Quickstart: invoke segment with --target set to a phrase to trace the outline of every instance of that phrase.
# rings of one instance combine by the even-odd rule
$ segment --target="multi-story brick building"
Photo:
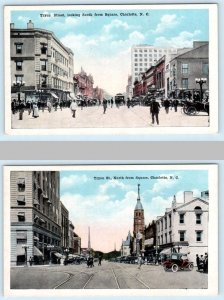
[[[195,262],[196,254],[203,255],[208,251],[208,230],[209,210],[208,212],[209,204],[208,199],[196,198],[193,197],[193,192],[184,192],[184,203],[177,203],[175,195],[171,207],[166,209],[165,215],[157,217],[156,223],[156,227],[157,245],[159,246],[160,250],[165,249],[170,252],[175,251],[179,252],[188,253],[189,259]]]
[[[67,99],[68,96],[74,92],[73,79],[74,70],[73,61],[73,53],[69,48],[62,44],[60,40],[56,37],[54,33],[45,29],[36,28],[30,19],[26,29],[15,28],[14,22],[11,25],[10,48],[11,62],[11,88],[12,98],[16,98],[20,97],[25,99],[33,101],[51,99]],[[19,85],[24,82],[26,83],[22,86]]]
[[[10,179],[10,198],[11,230],[11,265],[25,264],[30,257],[33,257],[36,263],[47,261],[54,257],[53,253],[57,256],[60,250],[61,234],[59,217],[60,185],[59,172],[45,171],[12,171]]]
[[[72,222],[70,220],[69,223],[69,242],[68,240],[69,246],[69,253],[73,254],[74,252],[74,230],[75,228]]]
[[[77,95],[79,93],[89,98],[93,98],[94,92],[93,86],[94,82],[93,77],[90,73],[88,76],[87,74],[81,67],[81,71],[77,74],[75,74],[73,78],[75,85],[76,86],[74,87]]]
[[[74,250],[74,254],[81,254],[81,239],[74,231],[73,235],[74,247],[73,245]]]
[[[61,201],[60,202],[60,217],[61,235],[61,247],[63,253],[65,251],[69,252],[69,213],[67,209]]]

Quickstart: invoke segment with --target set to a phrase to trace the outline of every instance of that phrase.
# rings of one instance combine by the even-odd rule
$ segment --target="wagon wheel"
[[[177,272],[178,270],[179,269],[177,264],[173,264],[171,270],[172,268],[172,272]]]
[[[190,271],[192,271],[194,267],[193,263],[190,263],[188,267]]]
[[[194,106],[190,106],[189,108],[188,106],[187,113],[189,115],[195,115],[197,112],[196,108]]]

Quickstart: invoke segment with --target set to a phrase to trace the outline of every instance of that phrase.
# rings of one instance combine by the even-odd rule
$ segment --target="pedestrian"
[[[208,255],[209,254],[205,253],[204,264],[204,270],[203,268],[204,273],[208,273]]]
[[[41,103],[42,108],[42,112],[44,112],[45,108],[45,102],[44,99]]]
[[[29,263],[31,267],[33,263],[33,259],[30,255],[29,262]]]
[[[201,255],[199,261],[199,270],[204,270],[204,259],[203,255]]]
[[[156,121],[159,126],[159,112],[160,104],[154,99],[156,98],[153,98],[151,103],[150,106],[150,112],[152,116],[152,124],[154,124],[155,120],[156,117]]]
[[[143,260],[141,254],[139,254],[138,259],[138,269],[141,269],[141,264],[142,266]]]
[[[196,254],[196,262],[198,270],[199,271],[200,271],[199,268],[200,270],[199,264],[200,266],[200,260],[198,254]]]
[[[129,98],[127,100],[127,106],[129,110],[131,103],[131,102]]]
[[[103,101],[103,110],[104,108],[103,114],[107,113],[106,112],[107,106],[107,100],[105,98]]]
[[[75,118],[76,116],[76,112],[77,104],[75,100],[73,100],[70,106],[71,111],[72,113],[72,117]]]
[[[18,106],[19,110],[19,120],[23,120],[23,115],[25,108],[25,106],[24,101],[20,101]]]
[[[39,117],[38,107],[36,102],[34,103],[33,104],[33,117],[35,118]]]
[[[27,101],[27,102],[26,106],[28,111],[28,115],[30,115],[32,110],[32,105],[31,101]]]
[[[47,101],[48,112],[50,113],[52,108],[52,105],[49,99]]]
[[[54,105],[55,109],[55,111],[57,111],[58,105],[58,101],[56,100]]]
[[[177,112],[177,108],[179,103],[180,102],[176,99],[173,100],[173,105],[175,112]]]
[[[63,105],[63,101],[61,100],[59,104],[60,108],[61,112],[62,111]]]
[[[165,110],[167,114],[169,113],[170,101],[166,98],[163,103],[164,103]]]
[[[102,256],[99,256],[98,266],[101,266]]]
[[[113,98],[111,98],[111,109],[113,106]]]

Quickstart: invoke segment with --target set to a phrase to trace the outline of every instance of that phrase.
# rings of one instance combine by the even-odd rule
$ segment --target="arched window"
[[[202,214],[202,210],[200,206],[196,206],[194,210],[195,210],[196,220],[196,224],[201,224],[202,222],[201,218]]]

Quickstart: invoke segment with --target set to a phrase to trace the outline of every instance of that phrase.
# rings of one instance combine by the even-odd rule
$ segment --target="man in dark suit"
[[[159,116],[158,118],[160,105],[153,97],[151,104],[150,105],[150,112],[152,116],[152,124],[154,124],[155,120],[156,117],[156,121],[159,126]]]

